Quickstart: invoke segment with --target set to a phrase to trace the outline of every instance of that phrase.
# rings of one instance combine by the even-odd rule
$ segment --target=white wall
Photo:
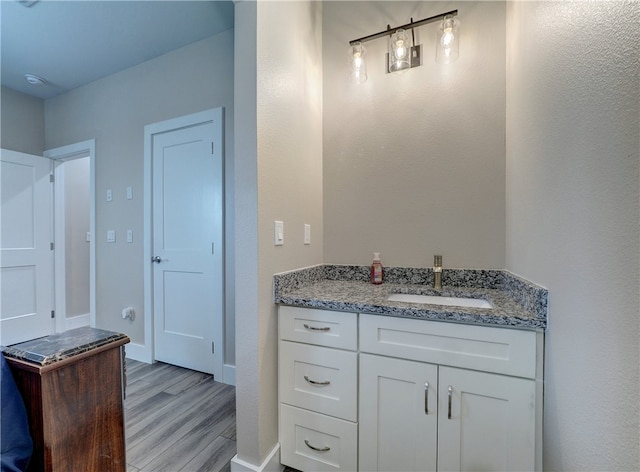
[[[3,86],[0,89],[0,147],[12,150],[41,156],[45,150],[44,123],[44,101]]]
[[[143,261],[143,142],[145,125],[220,106],[225,107],[226,172],[226,239],[229,243],[226,255],[227,273],[231,277],[226,281],[227,298],[226,323],[227,329],[225,362],[234,364],[233,259],[233,123],[233,30],[221,33],[51,99],[45,102],[46,148],[52,148],[96,138],[96,190],[97,194],[96,277],[96,318],[98,327],[128,334],[134,343],[144,344],[143,266],[148,261]],[[132,306],[139,315],[133,322],[121,319],[121,308]],[[117,231],[117,244],[106,243],[106,232],[109,228]],[[133,243],[126,243],[126,229],[133,229]],[[126,200],[126,186],[133,188],[133,200]],[[106,202],[106,189],[113,189],[113,202]]]
[[[325,237],[324,258],[327,263],[369,264],[374,251],[382,252],[383,265],[425,267],[433,264],[433,254],[443,254],[445,266],[471,268],[504,268],[505,160],[505,2],[325,2],[323,7],[324,113],[324,209]],[[458,8],[461,25],[460,58],[452,64],[442,65],[435,62],[435,50],[438,22],[415,28],[416,43],[423,45],[423,66],[400,73],[385,74],[386,38],[367,41],[368,81],[359,85],[348,82],[348,42],[384,30],[388,24],[397,26]]]
[[[237,265],[236,279],[237,347],[237,459],[253,465],[261,464],[277,444],[277,327],[276,308],[273,303],[272,280],[274,273],[322,262],[322,107],[321,4],[301,0],[297,2],[236,2],[236,189],[236,243]],[[273,223],[275,219],[284,221],[285,246],[274,247]],[[305,223],[312,225],[312,245],[303,245],[303,228]]]
[[[88,315],[90,311],[90,244],[86,239],[86,235],[90,228],[90,161],[88,157],[67,161],[64,165],[64,184],[65,254],[66,292],[65,297],[66,317],[72,317],[82,315]]]
[[[507,29],[507,269],[547,287],[550,291],[550,326],[546,336],[544,419],[544,470],[640,471],[640,422],[639,233],[640,89],[640,2],[516,2],[508,4]]]

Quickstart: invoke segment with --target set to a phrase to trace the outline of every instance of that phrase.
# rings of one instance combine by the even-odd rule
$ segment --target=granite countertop
[[[124,334],[88,327],[79,328],[35,339],[1,348],[5,357],[21,360],[44,366],[93,350],[110,343],[125,340],[126,344],[130,339]]]
[[[452,269],[443,271],[443,288],[439,290],[433,289],[431,269],[393,268],[384,270],[386,282],[380,285],[373,285],[367,281],[369,267],[322,265],[281,274],[274,275],[274,301],[278,304],[322,309],[418,319],[498,326],[534,330],[544,330],[547,326],[547,290],[505,271]],[[485,299],[492,304],[492,308],[462,307],[387,301],[387,297],[393,293],[402,293]]]

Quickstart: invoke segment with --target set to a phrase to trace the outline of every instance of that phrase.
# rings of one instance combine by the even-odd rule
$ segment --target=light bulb
[[[445,29],[444,33],[441,37],[441,44],[445,47],[450,47],[453,42],[455,39],[455,37],[453,33],[451,28],[447,28],[449,29]]]
[[[362,83],[367,80],[366,63],[364,58],[366,50],[363,45],[359,42],[352,45],[349,51],[350,58],[351,64],[351,78],[354,82],[358,83]]]
[[[404,30],[403,29],[399,29],[389,37],[389,72],[393,72],[409,68],[411,67],[409,60],[409,53],[411,46],[411,44]]]
[[[446,64],[452,62],[458,58],[459,54],[459,21],[451,16],[448,16],[443,19],[438,31],[438,40],[436,44],[436,60],[437,62]]]
[[[395,56],[397,59],[401,59],[405,56],[406,52],[406,50],[404,46],[404,41],[402,40],[397,40],[395,46]]]

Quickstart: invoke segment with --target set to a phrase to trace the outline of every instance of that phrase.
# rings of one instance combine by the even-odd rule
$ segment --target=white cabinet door
[[[436,471],[437,416],[437,383],[438,369],[436,365],[366,354],[360,354],[359,461],[359,471]]]
[[[438,471],[531,471],[535,469],[535,418],[535,381],[531,380],[440,366],[439,371],[439,408]]]

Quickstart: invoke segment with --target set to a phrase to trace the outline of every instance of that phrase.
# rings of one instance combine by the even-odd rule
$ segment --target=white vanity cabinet
[[[281,448],[281,462],[298,470],[329,471],[357,471],[357,397],[358,393],[357,314],[282,306],[279,310],[279,432]]]
[[[281,306],[280,310],[279,379],[281,462],[299,470],[398,471],[541,470],[542,382],[543,336],[540,332],[320,310]]]
[[[542,372],[542,334],[536,332],[368,315],[360,315],[360,342],[359,469],[365,471],[420,471],[511,470],[526,471],[541,470]]]

